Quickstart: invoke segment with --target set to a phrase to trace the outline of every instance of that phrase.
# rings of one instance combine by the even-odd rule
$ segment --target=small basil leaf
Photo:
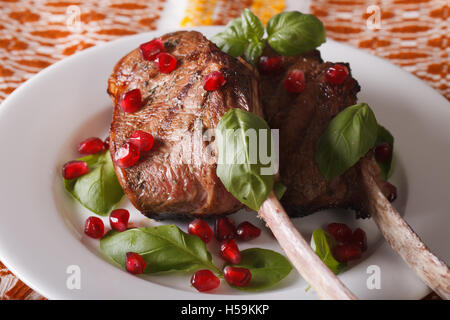
[[[316,253],[324,263],[331,271],[337,275],[347,266],[339,262],[333,257],[331,249],[336,245],[336,243],[332,236],[326,232],[320,229],[318,229],[313,232],[311,242],[311,246]]]
[[[99,215],[104,216],[110,213],[114,208],[116,204],[120,201],[124,194],[123,190],[116,176],[110,154],[109,152],[104,152],[77,159],[88,163],[89,169],[88,173],[78,178],[69,180],[64,179],[64,184],[67,191],[73,195],[80,203],[88,209]]]
[[[250,41],[249,45],[245,48],[244,55],[246,60],[253,65],[257,62],[260,56],[261,56],[266,45],[266,40],[262,40],[257,42],[255,41]]]
[[[380,125],[379,125],[378,129],[377,140],[375,145],[378,145],[382,143],[387,143],[392,146],[392,150],[394,150],[394,138],[390,132],[384,127]],[[392,173],[392,165],[393,157],[391,157],[391,159],[386,163],[377,162],[381,170],[381,176],[383,180],[388,180]]]
[[[123,268],[125,268],[126,252],[135,252],[141,254],[148,265],[144,272],[149,274],[176,271],[189,271],[207,268],[221,275],[221,271],[213,264],[211,255],[207,250],[205,243],[198,237],[185,233],[174,224],[153,227],[130,229],[123,232],[110,231],[100,240],[100,247],[103,253],[109,257]]]
[[[264,33],[264,26],[258,17],[252,13],[249,9],[245,8],[241,15],[242,25],[243,32],[246,38],[246,39],[251,40],[257,41],[263,37]]]
[[[297,11],[293,11],[291,12],[283,12],[271,18],[267,25],[268,41],[271,47],[280,54],[291,56],[300,54],[311,50],[319,46],[326,41],[325,29],[321,21],[311,14],[303,14]]]
[[[274,179],[273,175],[263,175],[261,169],[269,167],[261,164],[259,157],[260,144],[265,142],[261,140],[261,131],[266,132],[267,141],[266,150],[271,150],[271,138],[270,129],[267,123],[261,118],[251,113],[238,108],[232,108],[219,121],[216,131],[216,138],[219,155],[216,173],[225,187],[235,197],[244,204],[254,210],[258,210],[269,194],[273,189]]]
[[[241,262],[237,265],[232,266],[246,268],[250,270],[252,277],[248,286],[246,287],[233,287],[243,291],[257,291],[265,289],[274,285],[286,277],[291,272],[292,267],[289,261],[282,255],[276,252],[270,250],[257,248],[252,248],[241,251]]]
[[[287,188],[285,185],[278,181],[279,182],[275,182],[274,187],[274,192],[278,200],[280,200],[283,196]]]
[[[234,57],[242,56],[248,42],[243,32],[242,21],[240,17],[229,22],[224,31],[221,32],[211,38],[211,41],[217,45],[222,51]]]
[[[317,142],[315,156],[315,160],[319,170],[325,178],[330,181],[343,173],[352,166],[374,146],[377,138],[378,125],[374,113],[367,104],[362,103],[347,108],[340,112],[337,116],[332,119],[327,128]]]

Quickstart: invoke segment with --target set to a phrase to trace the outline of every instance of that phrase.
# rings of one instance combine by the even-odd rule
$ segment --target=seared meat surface
[[[199,132],[215,128],[221,117],[231,108],[239,108],[260,113],[257,77],[247,64],[223,53],[200,33],[181,31],[161,36],[167,51],[177,58],[177,68],[169,74],[160,73],[155,62],[144,60],[139,49],[132,51],[118,62],[108,82],[108,90],[114,105],[113,119],[110,131],[110,150],[113,157],[116,150],[125,143],[135,130],[142,130],[152,134],[155,138],[156,144],[146,157],[130,168],[115,167],[118,178],[126,194],[137,209],[147,216],[160,218],[187,215],[200,217],[234,212],[243,206],[226,190],[216,175],[216,165],[214,159],[208,156],[207,142],[198,136]],[[143,97],[144,105],[140,110],[134,113],[125,113],[119,106],[121,96],[126,92],[139,87]],[[202,78],[213,71],[220,71],[225,75],[226,84],[217,90],[209,92],[203,89]],[[200,141],[201,149],[194,141]]]
[[[360,90],[358,82],[349,74],[345,82],[339,85],[329,84],[325,78],[326,70],[335,63],[325,62],[321,59],[319,51],[316,50],[296,57],[282,57],[283,63],[283,69],[275,74],[262,74],[260,84],[261,99],[265,117],[271,128],[280,130],[280,181],[288,187],[282,199],[282,204],[290,215],[301,216],[313,213],[321,209],[332,208],[351,208],[356,210],[358,215],[366,218],[368,214],[364,207],[365,199],[365,194],[361,185],[360,162],[340,176],[329,182],[325,180],[317,168],[314,157],[317,141],[327,127],[332,118],[345,108],[357,103],[357,94]],[[306,85],[304,91],[298,94],[287,92],[282,84],[289,71],[300,68],[305,74]],[[366,157],[375,166],[374,171],[380,173],[370,152]],[[269,56],[276,55],[271,49],[267,48],[265,54]],[[347,66],[350,71],[350,66],[346,63],[341,63]]]

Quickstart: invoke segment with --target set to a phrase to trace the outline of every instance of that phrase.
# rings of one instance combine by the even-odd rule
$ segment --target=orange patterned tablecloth
[[[185,17],[178,23],[184,26],[223,24],[239,14],[243,8],[249,7],[265,22],[279,11],[308,8],[308,0],[122,0],[0,0],[0,102],[4,100],[13,90],[40,70],[65,57],[91,46],[123,36],[156,29],[158,21],[164,12],[164,7],[170,2],[176,1],[177,6],[187,2]],[[449,100],[450,96],[449,82],[450,78],[450,34],[449,30],[450,0],[310,0],[309,10],[324,22],[329,37],[348,43],[398,64],[426,81]],[[0,299],[41,299],[45,298],[29,288],[7,270],[0,261]]]

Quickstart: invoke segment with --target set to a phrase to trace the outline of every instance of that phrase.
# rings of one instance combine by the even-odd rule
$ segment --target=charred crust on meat
[[[182,156],[191,153],[182,149],[183,139],[195,134],[192,130],[195,121],[201,119],[203,130],[215,127],[223,114],[231,108],[236,107],[261,113],[258,97],[257,79],[253,71],[240,61],[222,52],[211,42],[198,32],[179,31],[161,36],[167,50],[177,58],[178,64],[176,69],[168,74],[160,74],[155,63],[148,63],[148,69],[142,68],[143,59],[138,49],[134,50],[120,60],[108,81],[108,90],[114,105],[113,120],[111,126],[111,154],[131,136],[132,132],[138,129],[147,131],[159,139],[154,148],[136,165],[125,170],[115,166],[118,178],[127,196],[136,208],[149,217],[161,219],[179,217],[203,217],[233,213],[242,208],[242,204],[227,191],[216,175],[216,166],[214,162],[183,163],[174,161]],[[137,113],[125,114],[119,107],[120,96],[130,88],[139,88],[148,101]],[[228,75],[226,85],[213,92],[206,92],[202,85],[202,76],[214,70],[222,70]]]

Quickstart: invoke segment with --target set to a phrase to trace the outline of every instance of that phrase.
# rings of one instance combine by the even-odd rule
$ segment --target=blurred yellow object
[[[225,24],[230,20],[237,17],[244,8],[249,7],[261,20],[265,25],[271,17],[285,9],[285,0],[188,0],[186,15],[181,22],[181,26],[195,26]]]

